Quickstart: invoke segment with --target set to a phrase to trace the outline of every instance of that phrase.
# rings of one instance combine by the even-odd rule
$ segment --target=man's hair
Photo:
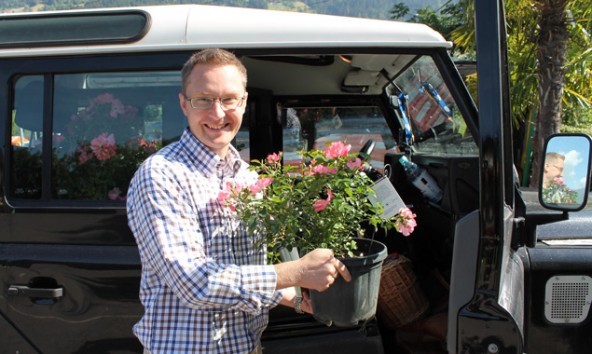
[[[545,164],[546,162],[551,160],[554,161],[561,160],[565,160],[565,156],[559,153],[555,152],[550,152],[545,155]]]
[[[184,93],[189,80],[189,77],[194,67],[197,65],[224,66],[229,65],[235,66],[239,71],[243,77],[243,82],[244,88],[246,88],[247,80],[247,70],[240,60],[232,53],[226,50],[217,48],[207,48],[194,53],[187,61],[184,65],[181,72],[182,76],[182,89]]]

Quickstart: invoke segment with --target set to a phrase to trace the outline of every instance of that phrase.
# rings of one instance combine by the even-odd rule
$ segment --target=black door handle
[[[62,287],[54,288],[35,288],[24,285],[11,285],[8,289],[8,295],[11,296],[25,297],[38,298],[58,298],[62,297],[64,293],[64,289]]]

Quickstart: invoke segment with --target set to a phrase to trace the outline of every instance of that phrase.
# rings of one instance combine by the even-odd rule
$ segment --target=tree
[[[554,133],[560,132],[562,122],[561,117],[562,98],[567,46],[569,36],[566,19],[566,10],[569,0],[538,0],[539,14],[538,18],[537,55],[538,64],[537,71],[539,83],[538,88],[538,95],[539,109],[534,142],[531,185],[538,186],[540,181],[540,165],[545,138]]]
[[[452,32],[463,23],[463,18],[462,17],[465,12],[466,1],[457,1],[448,0],[440,7],[434,10],[430,6],[418,9],[409,19],[410,22],[422,23],[427,24],[435,30],[441,33],[445,38],[450,39]],[[391,19],[402,20],[409,15],[410,9],[405,3],[396,3],[390,11]]]
[[[563,122],[569,121],[572,116],[580,114],[592,105],[592,72],[591,68],[592,56],[590,33],[592,29],[592,11],[586,2],[574,0],[507,0],[505,4],[508,38],[508,57],[510,69],[510,95],[516,136],[520,137],[534,123],[536,136],[532,145],[532,156],[526,156],[533,161],[531,169],[526,168],[520,173],[530,175],[530,186],[538,186],[540,178],[539,163],[544,140],[551,134],[560,132]],[[459,0],[457,6],[465,12],[454,15],[461,19],[461,24],[453,29],[450,34],[457,51],[468,53],[474,52],[475,39],[474,12],[473,0]],[[528,142],[514,141],[518,148],[516,156],[521,155]],[[527,164],[519,167],[524,168]]]

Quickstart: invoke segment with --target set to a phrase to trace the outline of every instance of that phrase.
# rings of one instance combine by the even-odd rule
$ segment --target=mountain
[[[384,19],[390,19],[390,12],[395,4],[401,2],[410,8],[411,14],[418,9],[430,6],[433,10],[438,8],[447,0],[1,0],[0,5],[0,12],[44,11],[83,8],[114,7],[168,4],[200,4],[263,8],[290,11],[308,12],[344,16]]]

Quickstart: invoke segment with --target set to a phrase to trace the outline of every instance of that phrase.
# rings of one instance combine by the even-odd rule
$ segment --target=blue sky
[[[590,144],[589,140],[583,137],[569,136],[555,137],[547,146],[547,152],[556,152],[565,156],[564,174],[563,179],[566,185],[575,190],[580,190],[584,187],[586,182],[587,169],[590,159]]]

